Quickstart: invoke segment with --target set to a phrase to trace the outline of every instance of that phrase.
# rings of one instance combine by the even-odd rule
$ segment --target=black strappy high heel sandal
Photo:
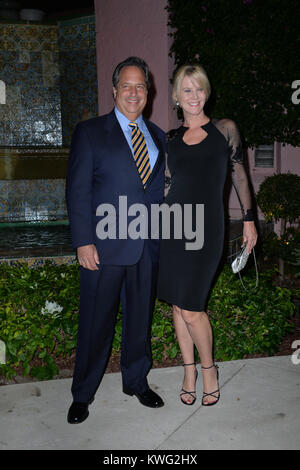
[[[203,392],[202,403],[203,406],[212,406],[219,402],[220,396],[220,391],[219,387],[216,391],[209,393]],[[201,369],[207,370],[208,369],[212,369],[210,368],[214,367],[216,368],[217,376],[217,381],[219,378],[218,365],[214,364],[213,365],[209,367],[205,367],[201,366]],[[204,403],[204,398],[208,396],[211,396],[216,399],[216,401],[209,403]],[[218,397],[214,395],[217,393],[219,393]]]
[[[190,406],[194,404],[196,400],[196,396],[194,395],[192,395],[196,393],[196,389],[195,391],[186,391],[186,390],[182,388],[181,390],[180,397],[183,404],[188,405]],[[190,394],[193,399],[194,400],[190,403],[187,402],[182,399],[182,396],[186,394]],[[195,368],[195,385],[197,380],[198,374],[197,368]],[[188,366],[195,365],[196,367],[196,362],[188,364],[183,364],[183,366]]]

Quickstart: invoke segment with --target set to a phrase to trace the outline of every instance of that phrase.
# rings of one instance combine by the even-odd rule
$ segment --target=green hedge
[[[6,344],[6,363],[0,365],[0,373],[8,378],[13,377],[22,366],[23,375],[30,375],[41,380],[50,379],[58,373],[57,358],[68,357],[75,351],[77,330],[79,295],[79,274],[78,265],[58,266],[50,264],[34,269],[22,264],[12,267],[6,264],[0,264],[0,339]],[[272,286],[270,273],[261,274],[259,288],[248,293],[243,290],[237,277],[225,266],[213,290],[208,307],[214,332],[215,344],[215,359],[220,360],[242,359],[246,354],[261,353],[274,353],[284,335],[291,327],[290,320],[294,307],[290,299],[290,290]],[[153,359],[161,363],[168,357],[173,358],[179,357],[179,349],[174,333],[171,310],[167,304],[157,301],[152,325],[152,343]],[[113,346],[113,351],[119,351],[121,343],[121,311],[118,318]],[[249,270],[246,281],[253,284],[252,274]]]
[[[188,63],[199,63],[205,68],[212,86],[212,93],[207,105],[207,114],[217,118],[231,117],[238,124],[246,148],[276,142],[287,143],[295,147],[300,145],[299,122],[299,107],[292,97],[296,90],[292,85],[299,77],[300,62],[299,45],[299,0],[266,0],[262,1],[246,0],[167,0],[168,18],[172,39],[170,52],[174,59],[176,67]]]
[[[276,352],[285,334],[294,328],[290,320],[296,308],[291,299],[292,294],[290,290],[272,285],[273,272],[269,271],[259,274],[259,287],[255,289],[255,272],[249,269],[243,277],[243,281],[247,290],[243,289],[238,276],[233,274],[227,265],[220,276],[210,298],[209,307],[211,311],[211,321],[215,335],[215,359],[227,360],[241,359],[247,355],[268,353],[270,356]]]

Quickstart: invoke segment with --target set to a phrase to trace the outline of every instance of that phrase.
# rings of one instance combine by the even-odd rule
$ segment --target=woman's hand
[[[253,221],[244,221],[243,234],[243,243],[248,245],[247,246],[246,250],[248,255],[249,254],[250,254],[257,241],[257,233],[255,225]]]

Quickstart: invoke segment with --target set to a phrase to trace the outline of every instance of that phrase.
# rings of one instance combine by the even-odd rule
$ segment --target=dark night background
[[[75,0],[71,1],[47,0],[42,1],[40,0],[21,0],[18,2],[20,5],[20,9],[28,8],[29,9],[36,9],[41,10],[45,12],[45,18],[50,18],[59,16],[67,12],[89,12],[94,10],[94,0]]]

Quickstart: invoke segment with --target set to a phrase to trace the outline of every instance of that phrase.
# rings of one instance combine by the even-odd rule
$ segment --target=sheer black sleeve
[[[166,197],[170,189],[171,183],[171,174],[168,163],[168,159],[169,145],[168,145],[178,134],[178,129],[174,129],[167,132],[166,137],[166,144],[165,165],[165,180],[164,197]]]
[[[240,203],[244,221],[253,221],[253,217],[251,196],[248,182],[248,178],[244,167],[242,146],[238,129],[235,123],[229,119],[224,119],[213,122],[226,139],[228,143],[230,163],[232,174],[232,181],[234,186]]]

